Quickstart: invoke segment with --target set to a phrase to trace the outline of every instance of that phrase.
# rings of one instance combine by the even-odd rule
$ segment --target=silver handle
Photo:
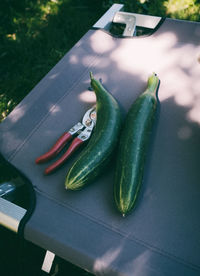
[[[130,13],[124,12],[122,11],[124,6],[125,5],[117,4],[113,4],[109,10],[93,25],[94,28],[98,28],[102,29],[109,30],[112,23],[122,23],[126,25],[125,29],[123,33],[123,36],[132,36],[136,35],[136,27],[141,27],[151,29],[155,29],[155,28],[159,23],[161,21],[162,17],[147,15],[134,13]]]
[[[5,199],[1,198],[0,199],[0,225],[2,225],[7,228],[17,233],[18,231],[19,224],[21,220],[24,216],[26,212],[26,209],[23,208]]]

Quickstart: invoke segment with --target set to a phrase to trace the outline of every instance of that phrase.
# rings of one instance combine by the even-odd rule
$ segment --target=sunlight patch
[[[14,123],[18,121],[18,120],[24,116],[26,110],[25,106],[17,106],[14,110],[10,115],[10,120]]]
[[[94,271],[98,272],[102,272],[106,270],[117,258],[119,255],[121,251],[121,247],[114,249],[110,249],[106,252],[105,253],[102,257],[97,258],[97,259],[94,264]]]
[[[78,59],[76,55],[71,55],[70,58],[70,63],[73,64],[77,64],[78,63]]]
[[[7,34],[6,37],[10,39],[15,41],[16,39],[16,34],[14,33],[12,34]]]
[[[98,33],[94,33],[91,37],[91,46],[94,51],[98,53],[103,53],[112,50],[115,44],[112,37],[110,36],[109,35],[105,41],[104,33],[102,33],[102,37],[101,38],[101,33],[97,32]]]
[[[81,101],[91,103],[95,103],[96,101],[96,96],[94,92],[90,91],[87,90],[87,91],[82,92],[79,97],[81,100]]]
[[[59,105],[53,104],[55,105],[50,105],[49,107],[49,111],[52,115],[53,114],[57,113],[61,111],[61,109]]]

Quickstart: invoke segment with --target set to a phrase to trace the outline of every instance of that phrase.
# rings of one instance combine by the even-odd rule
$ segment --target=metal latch
[[[113,19],[113,23],[118,23],[125,24],[125,28],[123,32],[123,36],[126,36],[131,37],[135,35],[136,31],[136,17],[131,13],[124,12],[118,11],[120,12],[116,12]]]
[[[138,32],[138,28],[143,29],[148,29],[147,32],[155,29],[161,21],[163,19],[160,17],[155,16],[140,14],[134,13],[122,12],[124,5],[120,4],[113,4],[110,8],[93,26],[94,28],[107,30],[109,32],[112,26],[112,23],[118,23],[125,24],[125,28],[123,31],[123,36],[127,36],[130,37],[134,36],[138,36],[140,35]],[[136,24],[137,26],[137,31],[136,28]]]
[[[4,182],[0,184],[0,198],[3,198],[8,200],[11,201],[15,200],[20,193],[22,192],[22,188],[24,187],[24,182],[19,178],[15,178],[15,179],[10,181]]]
[[[6,182],[0,185],[0,197],[4,197],[4,198],[9,194],[13,192],[16,188],[16,186],[12,183]]]

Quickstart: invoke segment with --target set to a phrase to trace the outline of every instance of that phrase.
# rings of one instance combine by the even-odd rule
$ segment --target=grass
[[[87,31],[113,3],[121,3],[125,5],[125,11],[189,20],[200,21],[200,1],[196,0],[181,0],[177,1],[173,0],[139,0],[135,1],[131,0],[118,1],[102,0],[17,0],[1,0],[0,3],[0,121],[2,121],[12,110],[65,54]],[[0,245],[1,259],[1,271],[2,275],[18,276],[19,274],[15,272],[17,264],[17,254],[13,247],[19,245],[15,235],[4,229],[0,228],[1,241]],[[41,276],[47,275],[40,271],[41,260],[44,255],[43,250],[31,244],[26,243],[22,260],[25,269],[30,269],[20,276],[27,275]],[[58,258],[52,275],[59,275],[82,276],[90,274]],[[11,169],[0,160],[0,170],[5,172],[5,176],[0,175],[0,181],[7,180],[8,170],[11,177],[15,176]],[[24,256],[29,252],[29,258]],[[5,242],[9,239],[9,243]],[[34,262],[33,257],[36,258]]]
[[[93,1],[79,0],[19,0],[2,0],[0,3],[0,68],[0,120],[6,117],[8,113],[12,110],[37,83],[62,57],[79,39],[93,24],[101,15],[104,11],[100,4]]]

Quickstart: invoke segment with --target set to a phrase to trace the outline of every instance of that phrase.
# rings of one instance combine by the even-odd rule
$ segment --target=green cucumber
[[[137,196],[142,182],[144,170],[146,153],[147,151],[151,132],[155,116],[157,104],[157,99],[156,94],[159,84],[159,80],[155,73],[148,78],[147,89],[138,97],[132,105],[127,114],[124,125],[122,129],[119,144],[117,161],[115,173],[114,186],[114,197],[117,208],[124,216],[134,208]]]
[[[79,157],[72,166],[69,170],[66,176],[65,185],[66,189],[75,190],[79,189],[93,181],[100,174],[107,164],[110,158],[117,143],[120,129],[121,127],[121,111],[119,106],[117,102],[114,98],[103,86],[100,82],[93,77],[92,73],[90,73],[91,85],[96,95],[96,100],[97,120],[95,129],[93,134],[86,148],[82,152]]]

